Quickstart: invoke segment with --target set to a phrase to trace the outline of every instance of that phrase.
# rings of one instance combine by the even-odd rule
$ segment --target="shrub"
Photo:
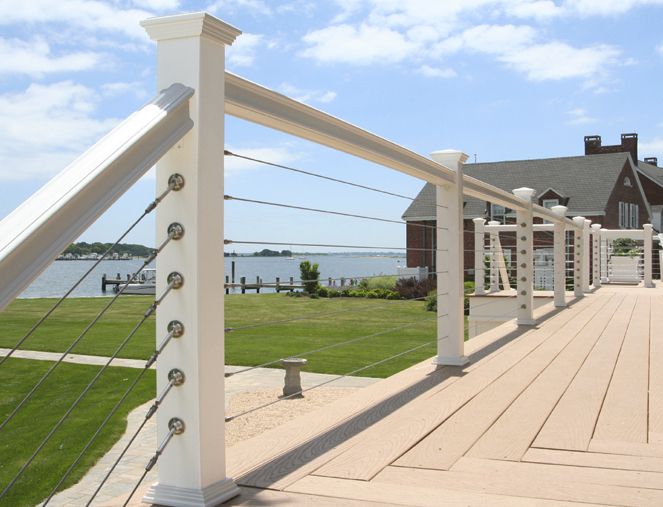
[[[320,274],[318,268],[318,264],[312,264],[308,261],[302,261],[300,264],[300,269],[301,279],[304,286],[306,292],[311,295],[315,294],[320,286],[319,282],[319,278]]]
[[[401,278],[397,280],[395,288],[401,298],[406,299],[414,299],[425,298],[432,290],[436,289],[436,280],[428,278],[418,281],[414,278]]]
[[[432,292],[426,297],[425,302],[425,310],[428,311],[436,312],[437,310],[437,297],[436,293]]]
[[[634,257],[639,255],[638,245],[636,241],[632,239],[628,238],[618,238],[613,241],[612,247],[613,245],[612,255],[619,256],[625,256]]]

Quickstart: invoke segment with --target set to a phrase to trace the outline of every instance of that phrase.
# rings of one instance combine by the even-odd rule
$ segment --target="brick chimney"
[[[625,152],[630,153],[633,160],[637,163],[638,157],[638,133],[625,133],[621,135],[621,145],[616,145],[602,146],[601,136],[595,135],[584,137],[585,149],[585,155],[603,154],[610,153],[618,153]]]
[[[644,157],[644,162],[654,166],[658,166],[658,162],[657,157],[646,157],[645,159]]]

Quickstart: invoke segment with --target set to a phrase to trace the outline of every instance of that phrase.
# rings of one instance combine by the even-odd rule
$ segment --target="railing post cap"
[[[440,150],[432,152],[430,156],[434,161],[452,170],[457,171],[459,165],[465,163],[469,156],[461,151],[450,149],[445,150]]]
[[[588,227],[589,227],[592,222],[590,219],[585,219],[585,226]]]
[[[568,210],[567,206],[560,205],[556,205],[556,206],[551,207],[551,211],[552,211],[557,215],[561,217],[565,217]]]
[[[493,220],[492,220],[488,222],[488,225],[493,226],[500,225],[501,223],[501,222]]]
[[[598,231],[601,230],[601,224],[595,223],[594,222],[591,226],[591,227],[594,231]]]
[[[471,220],[476,224],[481,224],[481,225],[485,224],[486,220],[484,218],[478,217]]]
[[[648,223],[647,224],[643,224],[643,229],[653,229],[653,225]]]
[[[572,219],[575,224],[580,227],[584,227],[585,219],[586,218],[581,216],[577,216]]]
[[[516,189],[512,190],[512,193],[518,197],[527,201],[531,201],[532,197],[534,196],[535,190],[531,188],[527,187],[521,187]]]
[[[226,45],[231,45],[242,32],[238,29],[205,12],[192,13],[151,18],[141,21],[141,25],[146,31],[151,39],[156,41],[194,37],[204,37]]]

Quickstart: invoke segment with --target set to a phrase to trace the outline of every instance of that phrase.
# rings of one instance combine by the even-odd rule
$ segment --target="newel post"
[[[473,218],[474,228],[474,270],[475,292],[476,295],[485,295],[485,273],[484,260],[485,254],[484,250],[485,246],[485,219],[481,218]]]
[[[572,219],[576,226],[573,232],[574,244],[573,266],[574,292],[575,297],[583,297],[584,293],[582,285],[583,275],[585,269],[583,259],[584,244],[583,237],[585,226],[585,218],[577,216]]]
[[[194,128],[157,163],[157,188],[163,191],[171,174],[178,173],[184,177],[184,186],[181,191],[169,195],[157,209],[157,244],[163,240],[169,223],[176,221],[183,225],[185,233],[182,239],[168,245],[158,259],[157,295],[166,288],[166,275],[174,271],[181,273],[184,286],[166,296],[158,311],[156,325],[158,339],[166,335],[169,323],[175,320],[183,325],[183,336],[169,343],[157,360],[157,391],[161,393],[168,383],[168,373],[173,367],[182,370],[186,379],[183,385],[170,391],[157,413],[157,440],[162,443],[169,432],[169,419],[176,417],[184,421],[184,431],[171,440],[158,462],[158,483],[152,486],[144,498],[147,503],[169,506],[208,506],[217,505],[240,493],[232,480],[226,477],[224,427],[224,270],[223,255],[224,73],[225,47],[233,42],[241,31],[207,14],[196,13],[148,19],[142,23],[151,39],[157,42],[157,88],[161,89],[178,82],[195,89],[189,108]]]
[[[590,234],[591,230],[590,228],[591,220],[585,219],[583,227],[583,256],[582,260],[584,267],[582,274],[582,290],[586,293],[590,291],[590,269],[591,247]]]
[[[499,240],[498,231],[491,229],[489,232],[490,256],[490,285],[489,292],[499,292],[499,267],[498,256]],[[497,221],[489,221],[488,226],[495,226],[501,223]]]
[[[644,286],[648,288],[654,288],[652,273],[653,267],[653,251],[652,247],[653,237],[653,224],[643,224],[644,259]]]
[[[567,206],[558,205],[550,208],[560,219],[554,223],[554,303],[555,307],[567,307],[565,294],[566,288],[566,226],[564,220],[566,216]]]
[[[517,325],[531,325],[535,323],[533,316],[533,279],[534,275],[533,262],[533,222],[532,199],[536,190],[526,187],[513,190],[514,195],[526,201],[526,209],[518,209],[516,213],[516,220],[517,224],[516,233],[517,267]]]
[[[591,225],[592,233],[592,259],[593,265],[592,283],[595,288],[601,288],[601,225],[596,223]]]
[[[469,158],[466,154],[453,150],[444,150],[431,153],[431,158],[436,162],[456,172],[456,182],[436,186],[437,219],[438,235],[436,256],[437,266],[437,355],[434,362],[439,365],[464,365],[470,360],[464,355],[464,279],[463,186],[463,163]],[[444,240],[440,237],[444,234],[447,236]]]

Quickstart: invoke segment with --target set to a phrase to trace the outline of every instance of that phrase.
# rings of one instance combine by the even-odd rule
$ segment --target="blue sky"
[[[223,0],[211,1],[159,0],[0,0],[0,218],[8,213],[101,136],[154,94],[155,49],[138,23],[143,19],[157,15],[206,10],[244,31],[227,55],[228,70],[298,99],[425,155],[437,149],[456,148],[485,161],[582,155],[584,134],[600,134],[605,144],[617,144],[621,132],[637,132],[640,137],[640,156],[663,156],[663,0],[349,0],[309,1]],[[258,207],[252,204],[228,203],[226,210],[226,238],[245,240],[397,246],[404,245],[405,226]],[[408,201],[372,194],[261,166],[228,160],[225,192],[231,195],[399,219]],[[416,179],[229,117],[226,126],[226,145],[230,150],[414,196],[422,185]],[[148,175],[80,238],[89,241],[112,241],[155,195],[154,180]],[[153,222],[147,221],[129,240],[153,244]],[[253,251],[255,247],[236,247],[237,251]]]

